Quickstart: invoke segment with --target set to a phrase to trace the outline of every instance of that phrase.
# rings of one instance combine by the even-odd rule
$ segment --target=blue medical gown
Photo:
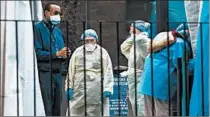
[[[177,65],[177,58],[181,58],[184,57],[184,50],[189,51],[190,51],[189,47],[186,41],[182,40],[184,39],[177,38],[176,42],[169,47],[169,52],[170,58],[169,56],[169,63],[168,61],[168,55],[167,51],[168,49],[166,48],[156,53],[153,53],[153,61],[152,63],[151,60],[151,54],[148,55],[145,60],[144,69],[141,79],[139,89],[139,93],[141,93],[147,95],[152,96],[152,74],[151,70],[152,68],[152,64],[153,62],[153,96],[156,98],[163,100],[168,100],[168,89],[169,91],[168,82],[168,62],[170,66],[169,68],[170,82],[170,96],[171,98],[174,94],[176,90],[177,80],[175,69]]]
[[[209,75],[208,70],[209,72],[209,2],[207,1],[203,1],[202,9],[201,13],[200,22],[208,22],[208,23],[203,23],[201,28],[200,26],[197,39],[196,57],[195,60],[195,65],[194,80],[193,85],[192,94],[190,102],[190,116],[208,116],[209,114],[209,86],[208,88],[209,84]],[[204,115],[202,115],[202,97],[204,100]],[[203,71],[200,70],[202,70],[201,67],[202,62],[201,60],[201,56],[203,56]],[[203,46],[203,55],[201,55],[201,42]],[[204,99],[202,96],[202,87],[203,85],[204,93]],[[202,86],[202,78],[201,74],[203,73],[203,79],[204,81]],[[202,41],[201,38],[201,34],[202,36]],[[202,27],[202,31],[201,33],[201,29]]]
[[[176,30],[177,27],[182,23],[187,21],[186,16],[185,8],[184,5],[184,1],[170,1],[168,2],[168,6],[169,22],[169,30]],[[155,23],[151,23],[152,31],[151,30],[152,36],[153,39],[155,37],[157,33],[156,28],[156,1],[154,0],[153,3],[153,8],[151,18],[151,22],[153,22]]]

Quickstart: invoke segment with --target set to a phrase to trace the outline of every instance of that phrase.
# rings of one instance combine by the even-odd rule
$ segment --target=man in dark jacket
[[[61,109],[62,91],[62,81],[61,70],[63,66],[63,61],[65,57],[69,56],[70,52],[70,50],[66,47],[64,47],[64,43],[62,33],[58,27],[57,26],[60,22],[60,17],[61,11],[60,6],[55,3],[47,3],[44,9],[44,16],[45,16],[44,20],[36,24],[34,28],[34,41],[36,54],[37,58],[39,75],[39,80],[44,104],[45,112],[47,116],[60,116]]]

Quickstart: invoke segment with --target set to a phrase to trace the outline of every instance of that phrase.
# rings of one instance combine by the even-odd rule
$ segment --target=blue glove
[[[73,89],[71,88],[69,88],[66,93],[67,93],[67,97],[68,101],[72,99],[73,93]]]
[[[104,98],[107,98],[111,96],[111,92],[107,91],[106,91],[102,94],[104,94]]]

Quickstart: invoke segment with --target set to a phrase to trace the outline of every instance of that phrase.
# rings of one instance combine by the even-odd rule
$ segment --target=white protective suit
[[[195,57],[196,53],[196,47],[197,37],[199,22],[198,24],[199,16],[199,12],[201,7],[200,6],[201,1],[199,0],[198,1],[194,0],[190,1],[192,0],[187,1],[189,0],[185,1],[185,8],[186,12],[187,22],[189,22],[188,25],[190,33],[191,44],[192,46],[193,54]]]
[[[101,90],[101,70],[103,70],[103,74],[102,78],[104,78],[103,83],[103,91],[108,91],[112,93],[113,94],[114,77],[113,76],[112,63],[108,53],[105,49],[97,45],[97,48],[92,52],[85,52],[85,62],[86,90],[86,108],[87,116],[101,116],[101,110],[102,106],[101,97],[101,93],[103,93]],[[70,115],[73,116],[84,116],[85,114],[85,98],[84,77],[84,46],[80,46],[82,47],[77,48],[73,54],[70,61],[69,66],[69,75],[66,81],[65,89],[66,88],[73,88],[73,96],[72,100],[69,101],[70,111]],[[107,98],[105,99],[104,100],[104,116],[109,116],[109,99]],[[101,61],[101,55],[102,57],[102,64]],[[101,54],[101,50],[102,48],[102,52]]]
[[[125,55],[128,60],[128,69],[127,73],[128,77],[128,94],[129,100],[132,106],[132,109],[135,116],[136,110],[135,112],[136,108],[135,95],[138,95],[137,96],[137,115],[139,116],[143,116],[144,114],[144,104],[143,95],[139,94],[138,91],[137,91],[144,64],[144,60],[147,54],[147,42],[149,39],[146,33],[143,32],[139,34],[136,34],[135,39],[136,44],[135,49],[136,47],[135,55],[134,52],[134,35],[132,35],[122,43],[121,48],[122,53]],[[135,90],[135,70],[136,70],[136,85],[136,91]],[[136,61],[136,62],[134,61],[135,59]],[[133,58],[135,57],[136,59]],[[136,64],[136,69],[135,66]]]

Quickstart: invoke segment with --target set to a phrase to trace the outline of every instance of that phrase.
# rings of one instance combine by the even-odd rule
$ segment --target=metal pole
[[[188,44],[186,39],[184,42],[184,62],[185,70],[184,68],[185,72],[185,75],[184,79],[185,79],[186,93],[185,91],[186,95],[185,93],[186,97],[186,103],[185,101],[186,105],[186,110],[185,108],[186,112],[186,116],[189,116],[189,107],[190,103],[189,99],[190,101],[189,90],[190,92],[189,87],[189,75],[188,70],[189,56],[190,54],[188,49],[187,51],[187,45],[186,45],[187,43],[190,47],[189,42]],[[184,22],[184,30],[186,30],[186,25]],[[184,32],[184,37],[186,37],[186,32]]]
[[[166,23],[168,20],[168,1],[166,0],[157,0],[156,3],[156,15],[157,13],[156,17],[157,27],[156,26],[157,33],[165,31],[167,31],[167,27],[168,27],[166,24]]]
[[[85,112],[85,116],[87,116],[87,101],[86,103],[87,99],[86,86],[87,88],[86,83],[86,49],[84,45],[83,52],[84,58],[83,62],[84,64],[83,68],[84,66],[84,98]],[[85,31],[86,27],[85,26],[85,22],[83,22],[83,33]],[[83,43],[85,44],[85,32],[84,34]]]
[[[53,92],[54,92],[52,88],[53,84],[53,80],[51,79],[53,79],[52,70],[52,44],[54,41],[55,40],[51,37],[53,36],[54,25],[50,27],[50,48],[49,46],[50,55],[49,60],[50,58],[49,62],[50,72],[50,80],[51,88],[50,86],[51,90],[51,99],[53,99]],[[50,102],[50,106],[52,107],[52,102]],[[51,108],[52,113],[53,112],[53,108]]]
[[[67,38],[66,36],[67,40],[67,48],[69,48],[69,23],[70,22],[66,21],[66,34]],[[70,116],[70,114],[69,101],[67,97],[67,106],[68,116]],[[69,88],[69,84],[70,80],[69,79],[69,75],[67,71],[67,80],[66,78],[67,82],[67,87],[68,85],[67,91]],[[67,67],[69,64],[69,62],[67,62]],[[71,59],[69,58],[71,57],[67,56],[68,59]],[[68,71],[68,66],[67,69]],[[72,86],[72,88],[73,88],[73,87]]]
[[[116,26],[117,38],[117,61],[118,59],[117,64],[118,68],[117,66],[118,75],[117,73],[118,83],[118,103],[119,111],[118,116],[121,116],[121,105],[120,104],[121,94],[120,89],[121,91],[120,86],[120,79],[119,72],[120,58],[119,60],[120,52],[120,48],[119,44],[120,46],[119,37],[119,22],[116,22]]]
[[[152,79],[151,83],[151,87],[152,97],[151,95],[152,99],[152,116],[156,115],[155,114],[154,110],[155,112],[155,107],[154,103],[155,105],[154,98],[154,74],[153,61],[153,48],[152,47],[153,41],[152,39],[150,43],[151,53],[150,51],[151,59],[151,81]],[[151,32],[150,32],[152,36],[152,27],[153,23],[150,28]]]
[[[101,105],[102,103],[101,110],[101,115],[104,116],[104,100],[107,99],[103,97],[103,93],[104,89],[103,87],[104,85],[104,81],[103,83],[104,79],[104,71],[103,66],[104,68],[103,63],[103,58],[102,43],[102,22],[99,22],[99,28],[100,32],[99,30],[100,38],[100,47],[101,45],[100,50],[100,55],[101,61],[100,59],[101,65]]]
[[[33,50],[33,70],[34,74],[33,72],[34,78],[34,116],[36,116],[36,72],[35,59],[35,53],[36,55],[35,50]],[[34,20],[32,23],[33,28],[33,32],[34,32],[35,28],[34,30]],[[33,48],[35,48],[34,45],[34,40],[33,43]],[[33,33],[33,37],[35,37],[34,33]]]
[[[85,24],[86,28],[86,29],[90,28],[90,23],[89,25],[90,21],[89,23],[90,18],[90,14],[89,9],[90,5],[89,7],[90,3],[89,5],[89,0],[87,0],[85,1],[86,11],[86,20],[85,18],[86,22],[86,26]]]
[[[3,116],[1,114],[2,106],[1,97],[2,99],[1,95],[2,89],[1,85],[3,84],[1,84],[2,82],[1,83],[2,78],[1,73],[2,75],[1,68],[2,68],[1,64],[2,66],[1,62],[2,62],[0,59],[0,116]],[[1,7],[1,0],[0,2],[0,31],[2,30],[1,23],[1,10],[2,12]],[[2,45],[1,40],[1,32],[0,33],[0,57],[2,56],[1,53],[1,48],[2,50],[1,46],[2,48],[1,43]]]
[[[169,20],[168,15],[169,17],[168,10],[168,1],[158,0],[157,1],[156,6],[157,18],[156,16],[157,28],[157,33],[163,32],[164,31],[168,32],[169,30]],[[171,99],[170,92],[171,94],[170,90],[171,86],[170,88],[170,59],[169,44],[169,38],[168,38],[169,36],[167,32],[167,53],[168,57],[167,55],[168,65],[168,72],[167,70],[168,74],[168,109],[169,107],[168,112],[170,117],[171,111]]]
[[[202,32],[203,30],[203,26],[201,22],[200,24],[200,46],[201,60],[201,103],[202,115],[203,117],[205,113],[204,112],[205,107],[204,106],[204,72],[203,65],[204,67],[203,62],[204,62],[203,59],[203,43],[202,39],[203,41],[203,36]]]
[[[181,116],[182,114],[182,59],[181,58],[177,58],[177,116]]]
[[[33,72],[34,80],[34,91],[33,89],[34,93],[34,116],[36,116],[36,73],[35,66],[36,68],[35,63],[35,53],[33,50],[33,70],[34,74]],[[36,20],[35,15],[36,13],[37,15],[36,10],[36,6],[33,0],[29,0],[31,15],[31,17],[33,30],[34,33],[34,20]],[[35,37],[33,32],[33,39]],[[33,42],[33,49],[34,47],[34,40]]]
[[[185,71],[186,67],[184,64],[185,64],[185,54],[183,59],[182,57],[182,90],[183,88],[182,95],[182,116],[186,116],[186,105],[187,107],[186,102],[186,82],[185,77],[186,79],[185,75],[186,75]]]
[[[5,89],[5,79],[6,73],[5,75],[6,69],[6,41],[7,36],[6,33],[7,35],[6,31],[7,27],[6,23],[7,25],[6,21],[4,23],[4,35],[3,39],[4,37],[3,44],[3,53],[2,57],[3,55],[2,66],[2,83],[1,81],[2,85],[2,89],[1,96],[2,97],[1,100],[1,111],[0,116],[4,116],[4,103]],[[5,3],[5,20],[6,20],[7,16],[6,12],[7,14],[7,1],[3,2]]]
[[[18,35],[19,37],[18,32],[18,23],[19,22],[15,21],[15,25],[16,31],[15,36],[16,34],[16,70],[17,74],[16,72],[17,77],[16,75],[17,80],[16,78],[17,82],[17,88],[16,86],[17,90],[16,89],[17,92],[17,116],[19,116],[19,102],[20,104],[19,99],[19,67],[18,62],[19,64],[19,59],[18,54],[19,56],[18,47]]]
[[[135,111],[134,115],[137,116],[138,116],[137,109],[138,111],[138,109],[137,105],[138,107],[137,103],[138,105],[137,98],[137,92],[138,94],[137,89],[137,76],[136,72],[137,74],[136,70],[137,72],[136,67],[137,67],[136,64],[137,64],[136,61],[137,63],[136,58],[136,30],[134,30],[134,44],[133,42],[134,46],[134,84],[135,88],[134,89],[135,93],[134,97],[135,95]],[[136,22],[134,22],[133,25],[134,25],[134,29],[136,29],[135,25],[136,27]]]

